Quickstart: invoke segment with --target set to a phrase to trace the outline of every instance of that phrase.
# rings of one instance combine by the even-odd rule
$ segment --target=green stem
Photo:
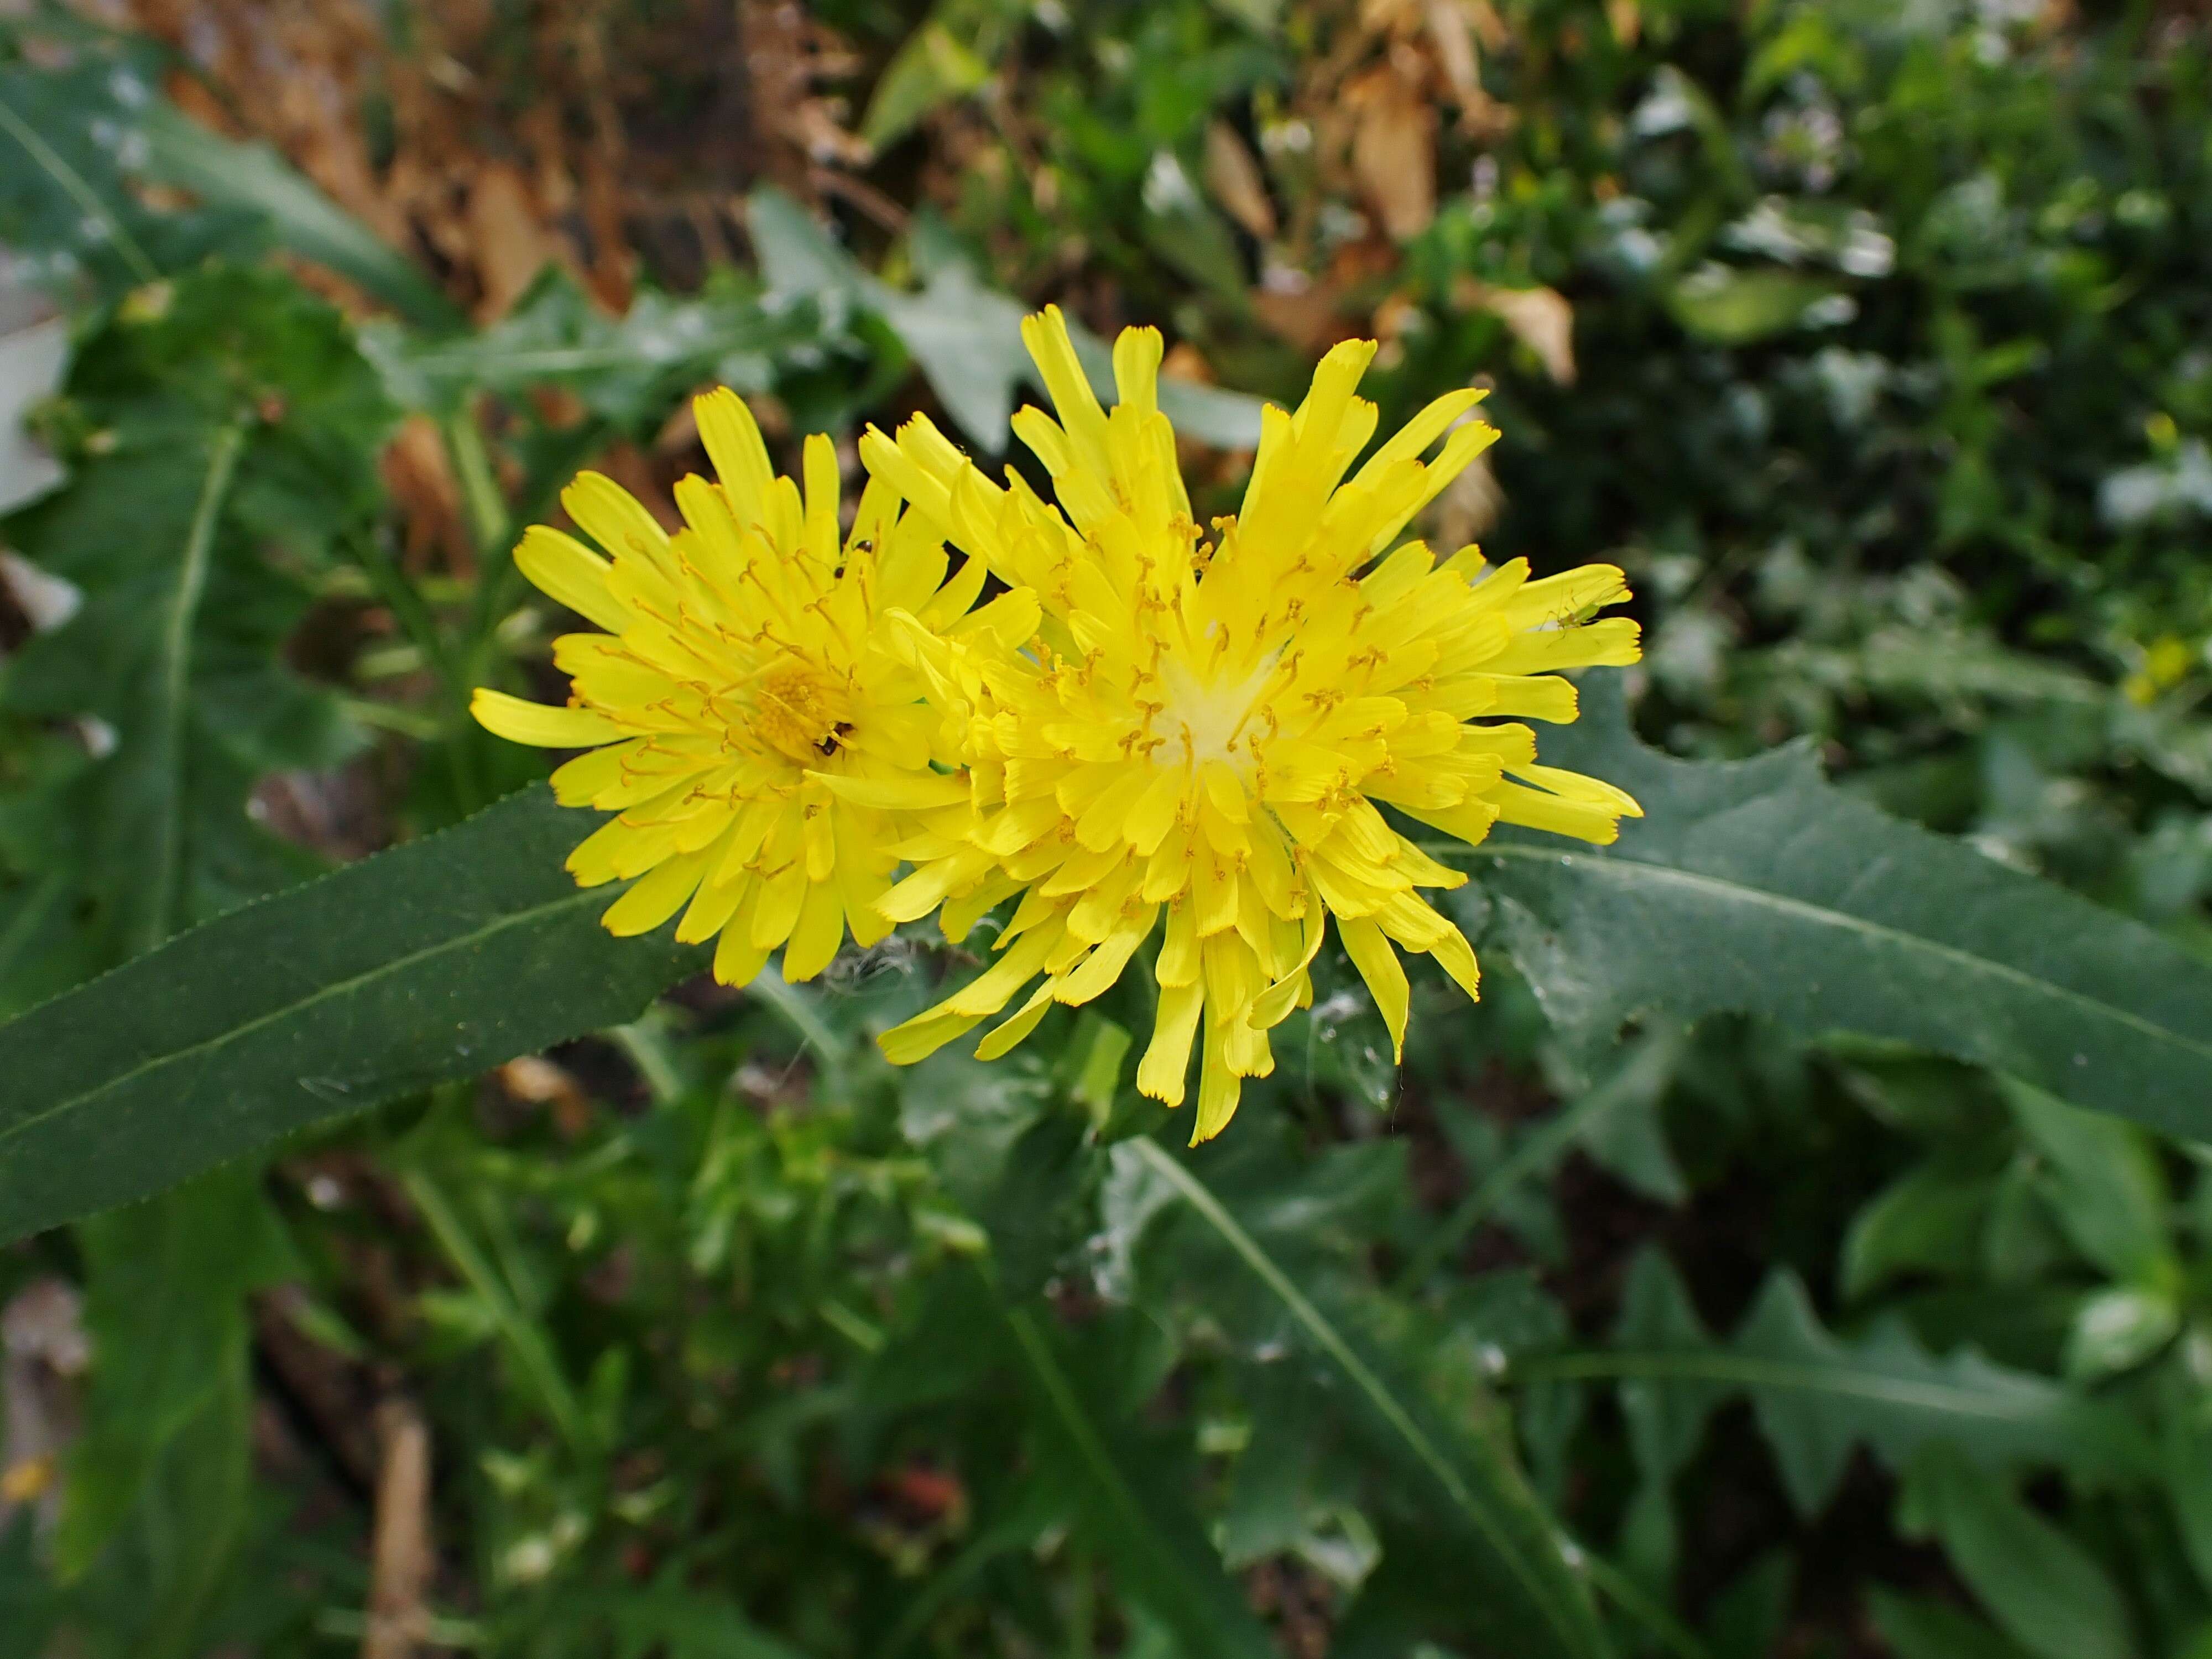
[[[163,798],[155,811],[152,886],[137,944],[149,951],[175,931],[181,876],[184,804],[184,747],[188,714],[193,628],[206,588],[216,532],[245,438],[244,426],[234,422],[218,430],[210,445],[206,474],[188,531],[175,584],[165,610],[161,636],[155,727],[153,737]]]
[[[471,410],[465,409],[445,421],[444,432],[478,549],[489,551],[502,545],[508,533],[510,521],[507,505],[500,487],[481,428]]]

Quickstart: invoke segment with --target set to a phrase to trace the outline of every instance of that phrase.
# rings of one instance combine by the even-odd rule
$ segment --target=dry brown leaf
[[[1437,118],[1434,105],[1393,61],[1364,72],[1344,88],[1343,100],[1352,118],[1352,165],[1361,191],[1391,238],[1404,241],[1425,229],[1434,216]]]
[[[468,199],[467,217],[475,262],[483,286],[476,313],[480,321],[490,321],[504,314],[550,263],[561,259],[564,246],[543,223],[526,179],[513,163],[495,160],[483,163],[472,183]]]
[[[1316,356],[1346,336],[1340,312],[1338,295],[1328,285],[1307,283],[1295,286],[1265,285],[1252,293],[1254,311],[1271,331],[1306,354]]]
[[[464,513],[461,495],[435,422],[426,415],[414,415],[401,422],[380,460],[385,484],[399,508],[403,529],[403,556],[407,568],[417,572],[440,567],[465,574],[474,568],[474,543]]]
[[[90,1363],[91,1347],[82,1322],[82,1300],[77,1291],[60,1279],[33,1280],[0,1310],[0,1533],[20,1505],[33,1507],[42,1527],[54,1523],[62,1498],[62,1461],[78,1429],[76,1382]]]
[[[504,1064],[497,1071],[501,1089],[517,1103],[548,1106],[556,1128],[568,1140],[577,1139],[589,1128],[592,1112],[590,1100],[575,1079],[562,1066],[539,1055],[524,1055]]]
[[[1206,129],[1204,173],[1206,185],[1217,202],[1252,236],[1265,242],[1276,234],[1276,216],[1258,165],[1241,136],[1228,123],[1216,118]]]
[[[1549,377],[1557,384],[1572,385],[1577,374],[1572,340],[1573,308],[1565,297],[1548,286],[1515,290],[1493,287],[1468,276],[1455,288],[1454,299],[1465,307],[1486,309],[1503,321],[1509,331],[1535,354]]]

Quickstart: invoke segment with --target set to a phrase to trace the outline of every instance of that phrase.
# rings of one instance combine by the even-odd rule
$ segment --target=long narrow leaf
[[[1358,1402],[1409,1468],[1431,1487],[1442,1507],[1486,1553],[1483,1578],[1504,1588],[1517,1605],[1500,1610],[1522,1627],[1542,1633],[1543,1646],[1524,1650],[1529,1654],[1601,1655],[1609,1648],[1584,1582],[1570,1565],[1565,1541],[1518,1473],[1480,1434],[1446,1435],[1431,1422],[1428,1408],[1393,1385],[1383,1362],[1359,1339],[1327,1315],[1188,1167],[1148,1138],[1127,1144],[1209,1224],[1282,1304],[1314,1350],[1340,1373]]]
[[[1096,1540],[1115,1564],[1124,1591],[1179,1636],[1193,1659],[1268,1659],[1274,1650],[1265,1631],[1220,1566],[1218,1555],[1188,1510],[1141,1478],[1142,1459],[1093,1416],[1038,1322],[1024,1309],[1009,1309],[1006,1318],[1039,1406],[1035,1418],[1050,1448],[1068,1472],[1068,1485],[1085,1495],[1083,1510]]]
[[[229,139],[193,121],[158,97],[146,106],[142,121],[145,176],[187,189],[210,205],[246,210],[262,216],[276,240],[287,249],[344,276],[421,327],[444,330],[460,327],[464,317],[415,264],[335,202],[267,144]]]
[[[617,942],[597,926],[611,892],[577,890],[561,866],[583,825],[537,786],[460,825],[220,918],[0,1028],[0,1242],[146,1194],[295,1130],[635,1016],[655,992],[702,963],[698,951],[663,940]]]

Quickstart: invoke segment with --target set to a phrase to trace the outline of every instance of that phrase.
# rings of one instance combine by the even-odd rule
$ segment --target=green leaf
[[[2039,1376],[1996,1365],[1969,1347],[1937,1358],[1893,1316],[1879,1320],[1857,1339],[1842,1339],[1824,1328],[1796,1275],[1778,1270],[1769,1279],[1732,1341],[1725,1346],[1697,1345],[1674,1294],[1641,1296],[1636,1330],[1670,1329],[1677,1334],[1662,1345],[1522,1361],[1514,1374],[1527,1380],[1612,1377],[1662,1392],[1636,1405],[1652,1457],[1678,1450],[1697,1416],[1725,1395],[1748,1395],[1792,1501],[1808,1516],[1826,1505],[1855,1446],[1863,1443],[1899,1469],[1926,1443],[1952,1443],[1978,1462],[1996,1468],[2025,1462],[2097,1468],[2147,1469],[2153,1459],[2131,1424],[2111,1408]]]
[[[1188,1653],[1239,1659],[1270,1659],[1274,1647],[1234,1583],[1221,1569],[1218,1550],[1133,1437],[1113,1430],[1086,1402],[1038,1319],[1027,1308],[1013,1308],[1006,1315],[1037,1404],[1031,1419],[1040,1431],[1044,1455],[1064,1472],[1062,1484],[1079,1493],[1086,1528],[1115,1565],[1121,1591],[1174,1631]]]
[[[767,388],[775,360],[815,340],[819,331],[809,305],[772,311],[724,275],[711,281],[699,295],[684,299],[644,290],[621,319],[609,318],[563,270],[550,266],[496,325],[473,334],[426,338],[387,322],[363,328],[362,349],[381,374],[389,395],[404,406],[450,415],[477,392],[514,392],[544,384],[569,387],[594,415],[627,427],[660,420],[682,394],[709,378],[748,392]]]
[[[2075,1109],[2039,1091],[2008,1079],[2004,1092],[2023,1133],[2045,1161],[2052,1211],[2063,1230],[2084,1255],[2117,1279],[2142,1287],[2163,1288],[2177,1285],[2180,1271],[2171,1236],[2169,1190],[2154,1141],[2136,1127]]]
[[[1726,1400],[1730,1390],[1720,1382],[1631,1376],[1620,1381],[1617,1395],[1640,1480],[1624,1525],[1624,1553],[1648,1584],[1668,1583],[1677,1567],[1677,1540],[1672,1496],[1672,1482],[1695,1456],[1711,1416]],[[1621,1349],[1693,1352],[1711,1347],[1711,1339],[1680,1278],[1662,1252],[1648,1245],[1631,1262],[1613,1339]]]
[[[633,1017],[659,989],[704,966],[702,952],[664,939],[616,941],[597,925],[613,890],[577,890],[561,866],[592,817],[556,806],[542,785],[509,799],[456,829],[410,843],[200,927],[122,969],[0,1026],[0,1071],[11,1083],[0,1110],[0,1242],[154,1191],[298,1129]]]
[[[1913,1470],[1905,1498],[1904,1522],[1908,1531],[1934,1535],[1993,1619],[2020,1646],[2044,1659],[2134,1659],[2136,1651],[2122,1595],[2101,1565],[2074,1540],[2021,1502],[2004,1484],[1966,1460],[1953,1447],[1934,1446]]]
[[[894,55],[878,79],[860,129],[860,138],[878,150],[897,140],[932,112],[978,88],[989,76],[990,67],[952,35],[941,21],[932,19],[914,32]]]
[[[904,295],[866,271],[796,201],[771,187],[763,187],[749,199],[747,222],[763,274],[775,294],[834,301],[877,316],[899,337],[953,418],[978,447],[994,455],[1004,450],[1017,387],[1041,386],[1020,339],[1020,322],[1033,307],[986,285],[963,258],[936,258],[921,294]],[[1164,375],[1159,382],[1158,404],[1181,433],[1230,448],[1257,447],[1261,400]],[[1111,346],[1072,324],[1076,352],[1101,395],[1111,394]]]
[[[1468,1402],[1480,1415],[1439,1412],[1397,1380],[1400,1367],[1364,1334],[1324,1311],[1188,1166],[1147,1137],[1117,1146],[1116,1160],[1134,1159],[1172,1189],[1247,1267],[1287,1316],[1290,1328],[1340,1382],[1370,1443],[1397,1468],[1449,1534],[1484,1590],[1486,1615],[1497,1632],[1510,1632],[1520,1654],[1601,1655],[1610,1650],[1584,1582],[1570,1561],[1569,1547],[1514,1464],[1501,1414],[1487,1399]]]
[[[1893,1276],[1911,1272],[1969,1274],[1980,1261],[1983,1231],[1996,1195],[1998,1177],[1988,1170],[1962,1169],[1937,1158],[1912,1169],[1885,1188],[1857,1213],[1844,1241],[1839,1269],[1842,1294],[1855,1302]]]
[[[1397,1282],[1401,1288],[1419,1285],[1454,1252],[1476,1227],[1496,1214],[1520,1184],[1551,1173],[1571,1149],[1578,1145],[1611,1170],[1633,1170],[1638,1178],[1632,1183],[1651,1195],[1677,1201],[1686,1193],[1657,1122],[1656,1107],[1686,1047],[1681,1032],[1653,1031],[1626,1049],[1603,1078],[1528,1133],[1492,1168],[1485,1170],[1466,1196],[1412,1255]]]
[[[1729,1396],[1726,1384],[1682,1380],[1659,1386],[1654,1379],[1628,1377],[1620,1384],[1620,1403],[1638,1467],[1652,1477],[1670,1480],[1694,1455],[1710,1414]],[[1647,1246],[1631,1261],[1613,1340],[1623,1349],[1648,1352],[1694,1352],[1711,1346],[1711,1339],[1677,1271],[1657,1247]]]
[[[242,254],[272,242],[337,273],[421,326],[450,331],[465,320],[422,271],[266,145],[225,137],[185,116],[157,90],[165,64],[141,41],[86,36],[73,44],[65,68],[0,70],[0,242],[29,256],[52,285],[108,296],[183,270],[212,252]],[[180,187],[198,199],[197,208],[158,210],[143,205],[142,183]]]
[[[1691,1021],[1718,1010],[1756,1012],[1808,1036],[1845,1030],[1903,1042],[2010,1073],[2071,1101],[2191,1138],[2212,1133],[2212,969],[2148,929],[1942,838],[1895,820],[1820,781],[1808,751],[1796,747],[1739,763],[1686,763],[1644,747],[1629,733],[1616,674],[1587,678],[1582,721],[1546,738],[1546,761],[1606,778],[1637,796],[1647,816],[1625,823],[1617,845],[1593,852],[1532,836],[1494,837],[1465,860],[1498,906],[1507,945],[1563,1036],[1601,1048],[1634,1016]]]
[[[266,143],[230,139],[197,123],[161,98],[146,103],[135,131],[143,141],[143,177],[189,190],[204,204],[259,215],[278,245],[348,279],[419,326],[436,330],[458,330],[466,319],[414,263],[328,197]]]
[[[1903,1596],[1875,1587],[1869,1592],[1868,1604],[1876,1626],[1899,1659],[2026,1659],[2026,1651],[2002,1633],[1963,1610],[1943,1602]]]
[[[0,242],[25,259],[31,279],[59,294],[106,300],[182,268],[218,247],[237,252],[251,227],[236,215],[158,212],[142,204],[125,180],[125,161],[132,155],[139,112],[157,95],[151,66],[135,58],[96,57],[50,71],[0,66]]]
[[[103,966],[316,867],[314,860],[264,831],[247,814],[248,794],[266,772],[333,763],[357,741],[333,696],[292,671],[283,655],[341,537],[363,524],[380,500],[373,454],[388,414],[341,318],[281,272],[213,267],[140,294],[84,339],[70,368],[57,425],[82,435],[70,484],[0,525],[0,532],[44,574],[71,584],[82,602],[60,626],[28,640],[0,672],[0,708],[37,720],[91,721],[98,739],[55,749],[52,766],[0,784],[0,811],[16,880],[78,920],[87,960]],[[0,1007],[40,988],[34,960],[28,987],[0,971]]]
[[[678,1575],[665,1573],[659,1582],[646,1586],[625,1586],[621,1591],[562,1597],[562,1612],[588,1620],[603,1620],[613,1630],[615,1659],[641,1659],[651,1654],[664,1659],[801,1659],[801,1651],[751,1622],[726,1595],[685,1588]]]
[[[86,1322],[95,1356],[82,1431],[69,1455],[64,1514],[55,1538],[56,1570],[65,1579],[81,1577],[123,1532],[142,1502],[158,1508],[184,1497],[191,1526],[165,1526],[150,1516],[142,1537],[121,1539],[125,1553],[149,1552],[155,1626],[169,1632],[144,1650],[179,1653],[210,1586],[239,1540],[247,1476],[247,1292],[274,1282],[292,1267],[289,1246],[250,1168],[240,1167],[89,1223],[80,1235],[88,1268]]]

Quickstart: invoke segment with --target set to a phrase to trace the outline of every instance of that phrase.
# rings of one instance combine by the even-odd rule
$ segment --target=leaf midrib
[[[1577,1630],[1562,1615],[1548,1587],[1540,1582],[1516,1540],[1502,1534],[1497,1519],[1476,1499],[1455,1470],[1384,1383],[1201,1181],[1148,1137],[1139,1137],[1130,1143],[1155,1170],[1165,1177],[1248,1264],[1384,1418],[1511,1571],[1527,1596],[1557,1633],[1565,1651],[1583,1650]]]
[[[244,441],[244,428],[234,422],[217,430],[210,443],[205,475],[187,532],[174,587],[167,609],[161,641],[154,738],[162,793],[153,829],[155,840],[151,898],[147,906],[141,949],[152,949],[172,933],[182,877],[185,730],[187,720],[194,627],[208,582],[216,529],[228,494]]]
[[[464,950],[510,929],[544,917],[599,901],[605,895],[588,889],[505,915],[479,927],[380,963],[362,972],[319,988],[311,993],[199,1041],[149,1057],[122,1073],[0,1128],[0,1146],[59,1115],[82,1109],[154,1072],[219,1050],[266,1027],[441,956]]]
[[[119,217],[78,170],[42,138],[38,132],[3,97],[0,97],[0,124],[33,160],[81,209],[106,226],[109,237],[140,283],[158,281],[161,272]]]
[[[2212,1062],[2212,1043],[2192,1038],[2130,1010],[1970,950],[1886,924],[1742,883],[1613,853],[1559,853],[1506,842],[1469,848],[1455,844],[1449,848],[1464,857],[1498,856],[1548,862],[1562,858],[1604,868],[1632,866],[1662,880],[1759,904],[1820,924],[1927,951],[2051,997],[2072,1002],[2145,1035],[2182,1048]]]
[[[2056,1389],[2041,1400],[1996,1400],[1961,1384],[1889,1377],[1878,1373],[1723,1352],[1691,1352],[1648,1350],[1540,1357],[1516,1364],[1510,1374],[1516,1382],[1553,1382],[1655,1378],[1795,1391],[1892,1405],[1923,1407],[1949,1415],[2034,1425],[2075,1403]]]

